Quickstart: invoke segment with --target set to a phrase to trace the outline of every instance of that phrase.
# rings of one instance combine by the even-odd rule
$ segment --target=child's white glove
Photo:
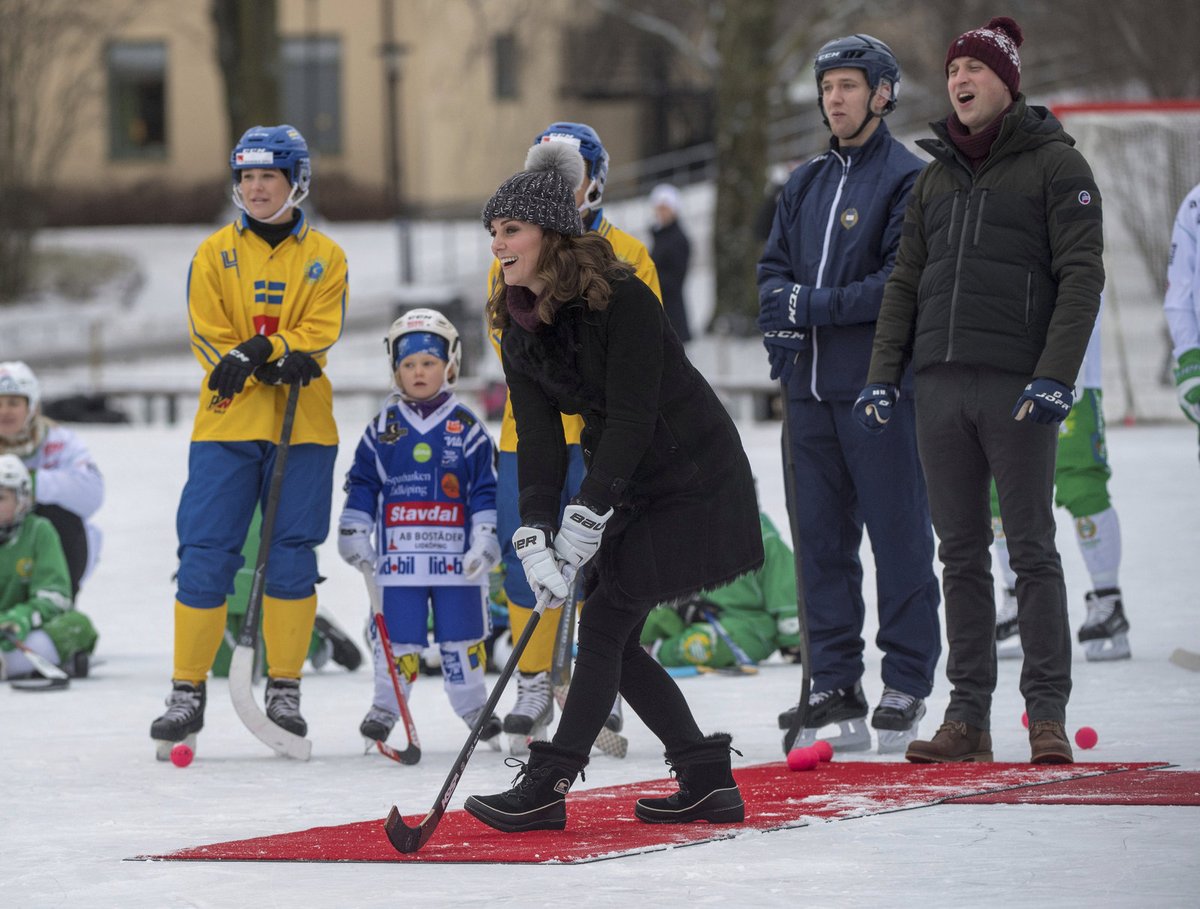
[[[376,564],[376,555],[375,548],[370,539],[371,527],[360,524],[340,524],[338,532],[338,553],[351,566],[357,568],[369,567],[373,570]]]
[[[465,580],[476,581],[482,579],[498,564],[501,554],[500,546],[496,534],[495,524],[479,523],[472,528],[470,547],[463,557],[463,575]]]

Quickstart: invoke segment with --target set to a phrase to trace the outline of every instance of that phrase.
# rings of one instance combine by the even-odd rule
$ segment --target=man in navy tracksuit
[[[834,750],[855,751],[872,747],[862,686],[864,605],[859,552],[864,524],[870,534],[876,569],[883,693],[870,723],[878,730],[880,753],[902,752],[916,733],[940,653],[939,588],[933,569],[933,539],[925,483],[917,451],[911,374],[906,374],[892,418],[893,432],[865,438],[850,411],[865,378],[884,286],[898,250],[906,202],[922,162],[892,137],[882,118],[895,107],[900,67],[887,45],[861,33],[831,41],[818,52],[814,65],[822,112],[832,133],[829,151],[796,169],[781,193],[771,233],[758,266],[760,320],[774,379],[781,379],[787,388],[786,444],[794,470],[793,528],[801,557],[803,592],[811,644],[813,690],[799,744],[814,739],[822,726],[839,725]],[[794,708],[779,716],[781,729],[789,727]]]

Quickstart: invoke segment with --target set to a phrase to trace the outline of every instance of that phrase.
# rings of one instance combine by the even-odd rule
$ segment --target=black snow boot
[[[642,798],[636,802],[635,815],[639,820],[649,823],[686,823],[704,820],[714,823],[740,823],[744,821],[744,803],[731,772],[731,735],[717,732],[697,743],[665,754],[677,781],[680,791],[666,798]]]
[[[507,764],[520,767],[513,788],[505,792],[488,796],[469,796],[464,803],[465,810],[488,826],[503,832],[518,832],[536,830],[563,830],[566,825],[565,797],[576,777],[588,763],[588,757],[558,747],[549,742],[535,741],[530,744],[530,758],[528,763],[509,758]]]

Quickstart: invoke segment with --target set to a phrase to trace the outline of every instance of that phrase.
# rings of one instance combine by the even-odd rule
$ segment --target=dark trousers
[[[639,639],[646,616],[655,603],[647,601],[633,601],[622,596],[602,578],[581,607],[578,634],[578,654],[567,699],[553,741],[554,745],[587,756],[610,711],[619,691],[629,706],[670,751],[698,743],[703,736],[678,685],[662,666],[640,646]]]
[[[87,567],[89,552],[89,547],[86,526],[79,515],[57,505],[39,504],[35,507],[35,513],[48,519],[54,526],[59,536],[65,556],[70,577],[72,598],[77,598],[83,575]]]
[[[992,541],[989,484],[994,475],[1010,558],[1016,577],[1020,637],[1025,655],[1020,684],[1029,720],[1063,721],[1071,689],[1071,642],[1063,571],[1055,542],[1056,527],[1052,501],[1058,426],[1013,420],[1012,411],[1028,377],[985,367],[944,364],[922,370],[916,377],[918,445],[925,472],[934,528],[940,540],[948,647],[947,676],[953,687],[945,719],[990,729],[990,707],[997,676],[994,588],[990,547]]]
[[[863,570],[859,556],[864,524],[870,536],[875,563],[879,629],[875,642],[883,654],[881,674],[885,685],[922,699],[930,694],[941,647],[938,609],[940,597],[934,566],[934,545],[927,495],[915,437],[915,410],[911,398],[901,397],[886,433],[868,435],[854,419],[849,401],[788,400],[788,440],[794,465],[798,534],[813,670],[813,689],[819,691],[850,687],[864,675],[864,602],[862,590]]]

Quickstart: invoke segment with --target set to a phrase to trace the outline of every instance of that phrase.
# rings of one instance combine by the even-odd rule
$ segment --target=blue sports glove
[[[887,383],[871,383],[864,388],[854,403],[852,410],[853,416],[865,430],[873,434],[878,434],[884,430],[893,413],[893,408],[899,397],[898,387]]]
[[[772,279],[764,283],[760,291],[760,311],[757,321],[759,329],[764,332],[792,329],[807,324],[807,319],[799,312],[803,286],[799,284],[778,279]]]
[[[1025,388],[1014,408],[1012,416],[1016,420],[1021,421],[1027,416],[1036,423],[1045,424],[1060,424],[1067,416],[1073,404],[1073,393],[1072,389],[1056,380],[1048,378],[1034,378]]]
[[[764,332],[763,341],[768,353],[770,365],[770,379],[781,380],[785,385],[789,382],[794,366],[799,354],[810,346],[810,338],[807,330],[777,330]]]

